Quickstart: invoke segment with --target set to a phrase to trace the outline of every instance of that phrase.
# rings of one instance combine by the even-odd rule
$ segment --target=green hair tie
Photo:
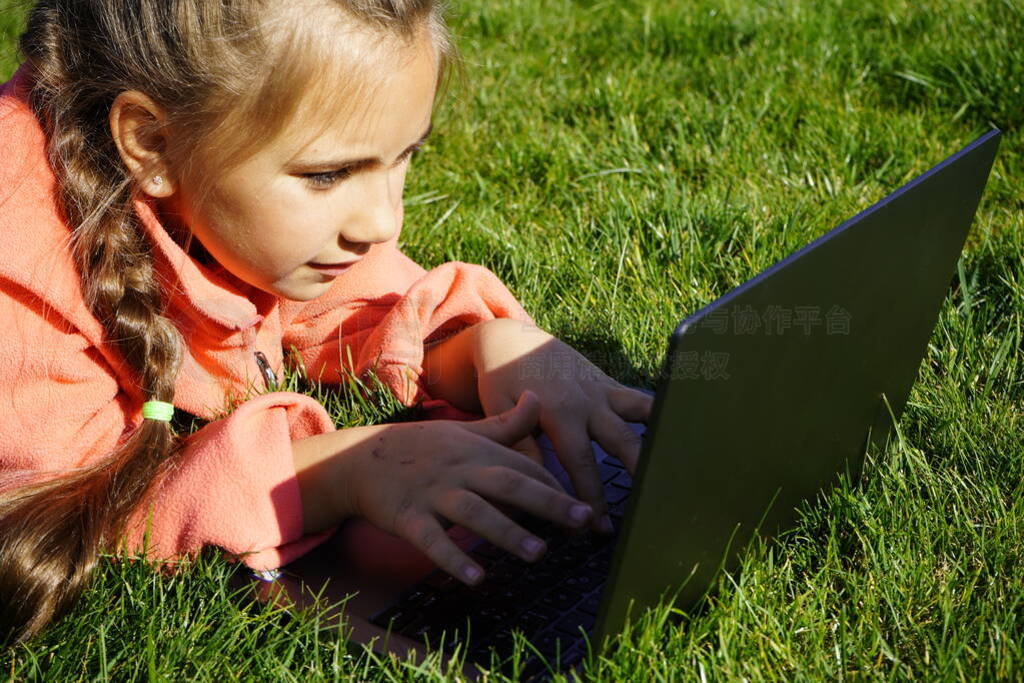
[[[142,411],[144,419],[150,419],[167,422],[172,420],[174,413],[174,408],[173,404],[154,400],[144,403]]]

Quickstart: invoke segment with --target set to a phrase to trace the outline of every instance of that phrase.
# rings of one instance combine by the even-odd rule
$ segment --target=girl
[[[539,329],[499,280],[483,267],[449,262],[427,273],[396,249],[402,222],[402,191],[411,156],[429,134],[435,91],[454,55],[438,6],[427,0],[41,0],[33,9],[20,45],[26,60],[0,92],[0,135],[7,160],[0,171],[0,360],[3,369],[0,464],[0,608],[7,637],[26,639],[73,604],[102,550],[120,546],[166,561],[215,544],[259,571],[284,565],[326,539],[345,518],[360,517],[407,540],[443,569],[473,585],[483,573],[442,529],[442,519],[461,525],[529,561],[541,556],[545,546],[498,509],[502,503],[571,527],[610,528],[592,455],[591,437],[633,469],[640,441],[625,421],[647,421],[652,398],[615,382],[570,348]],[[280,369],[283,347],[294,347],[311,374],[338,383],[348,353],[360,377],[372,369],[406,406],[422,401],[432,420],[336,430],[323,407],[306,395],[276,391],[250,398],[254,383]],[[538,461],[537,426],[549,435],[580,499],[569,497]],[[188,438],[179,437],[169,423],[176,409],[211,421]],[[220,406],[244,399],[231,415],[218,419]]]

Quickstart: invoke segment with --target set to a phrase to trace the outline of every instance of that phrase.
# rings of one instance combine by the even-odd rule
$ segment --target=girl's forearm
[[[489,323],[485,322],[471,326],[448,338],[426,349],[424,354],[422,379],[430,396],[444,399],[460,410],[481,413],[482,409],[478,397],[476,372],[474,362],[474,357],[478,336],[482,327]]]
[[[365,450],[371,452],[381,430],[391,425],[352,427],[292,441],[293,459],[301,496],[303,517],[303,531],[307,534],[319,532],[336,525],[356,514],[356,502],[352,483],[354,479],[354,466]]]

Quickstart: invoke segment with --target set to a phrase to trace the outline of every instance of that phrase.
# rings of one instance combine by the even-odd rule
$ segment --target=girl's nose
[[[387,173],[367,173],[356,204],[344,222],[341,236],[346,242],[361,244],[382,243],[391,239],[398,228],[398,220],[393,199],[394,188],[391,187],[391,179]],[[397,200],[401,201],[401,188]]]

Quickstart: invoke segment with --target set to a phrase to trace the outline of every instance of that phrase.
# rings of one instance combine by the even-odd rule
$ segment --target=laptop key
[[[405,628],[401,630],[402,635],[414,640],[419,640],[423,641],[428,640],[429,634],[434,626],[429,620],[421,619],[416,619]]]
[[[532,592],[527,591],[527,584],[521,581],[514,584],[500,587],[496,593],[486,604],[498,607],[506,612],[506,614],[512,615],[526,609],[531,601],[535,600],[537,593],[543,588],[540,587]]]
[[[577,566],[585,561],[595,551],[591,542],[581,542],[577,543],[568,544],[561,549],[559,553],[572,560],[573,566]]]
[[[513,635],[508,632],[500,632],[490,641],[489,645],[495,652],[499,659],[506,659],[511,655],[515,648],[515,640]]]
[[[572,535],[568,535],[564,547],[577,551],[581,551],[585,553],[590,553],[593,548],[589,533],[579,533]]]
[[[607,454],[601,464],[606,465],[621,471],[625,470],[624,464],[615,457]]]
[[[443,571],[437,571],[430,574],[424,581],[424,585],[428,586],[433,590],[438,592],[447,593],[456,590],[460,585],[465,585],[450,575]]]
[[[489,644],[485,644],[485,641],[479,641],[472,645],[466,659],[470,662],[481,664],[486,666],[490,666],[491,654],[491,650]]]
[[[567,578],[562,583],[563,588],[577,592],[581,594],[590,592],[596,588],[603,582],[603,578],[588,572],[582,572],[574,576]]]
[[[604,488],[604,494],[606,502],[609,506],[613,506],[626,500],[630,493],[629,489],[623,488],[613,484],[606,484]]]
[[[457,635],[462,630],[457,626],[455,622],[447,621],[443,622],[428,620],[428,625],[425,634],[429,641],[433,646],[437,647],[442,641],[446,643],[454,639],[461,639],[461,636]]]
[[[560,588],[555,588],[546,594],[541,600],[541,604],[557,610],[567,610],[575,606],[580,600],[582,595],[577,592]]]
[[[601,591],[597,591],[583,600],[578,609],[596,617],[599,611],[601,600]]]
[[[536,587],[542,587],[554,585],[561,579],[562,572],[555,569],[544,564],[540,564],[530,568],[522,575],[521,580],[532,589]]]
[[[417,607],[422,613],[429,613],[434,611],[439,607],[445,607],[451,601],[451,597],[441,593],[433,592],[435,593],[426,593],[415,602],[411,601],[407,604]]]
[[[419,612],[414,608],[410,608],[399,605],[394,605],[375,617],[371,618],[371,622],[385,629],[389,628],[394,631],[401,631],[418,618]]]
[[[493,584],[498,585],[509,584],[520,578],[524,573],[524,568],[507,563],[500,563],[493,566],[487,573],[487,581]]]
[[[431,594],[423,588],[416,586],[405,593],[401,598],[401,603],[405,605],[418,605]]]
[[[613,546],[617,539],[616,538],[617,534],[613,532],[612,534],[593,534],[591,539],[592,549],[592,555],[595,555],[604,548]],[[614,528],[614,518],[613,516],[613,530]]]
[[[601,477],[602,483],[608,483],[617,477],[622,470],[612,465],[606,461],[602,461],[598,466]]]
[[[467,622],[465,618],[461,618],[449,617],[450,618],[428,619],[430,625],[427,630],[427,636],[432,644],[436,646],[443,641],[447,644],[451,642],[462,642],[466,640],[467,628]]]
[[[536,535],[541,537],[556,534],[559,528],[558,525],[545,518],[527,515],[517,520],[521,526]]]
[[[438,594],[438,599],[431,605],[429,609],[422,609],[423,616],[427,618],[439,620],[460,620],[464,622],[468,615],[465,604],[456,596],[452,594]]]
[[[531,641],[538,653],[550,662],[554,662],[561,652],[570,649],[574,643],[573,638],[553,629],[549,629]]]
[[[542,680],[547,679],[551,669],[547,663],[542,659],[536,656],[532,656],[525,664],[521,672],[521,677],[523,681],[538,680]]]
[[[476,586],[470,586],[463,584],[456,589],[453,594],[457,598],[462,600],[467,604],[467,610],[472,609],[469,605],[482,602],[488,599],[498,591],[499,587],[491,585],[485,580],[483,583]]]
[[[474,550],[468,553],[471,558],[482,567],[485,572],[489,571],[491,567],[495,565],[498,560],[479,553],[478,551]]]
[[[623,470],[622,469],[614,479],[606,483],[606,485],[612,485],[630,489],[632,488],[632,478],[627,471]]]
[[[511,628],[520,630],[528,639],[551,624],[552,622],[551,617],[534,610],[527,610],[516,619],[512,624]]]
[[[564,612],[542,604],[533,604],[510,621],[509,629],[518,628],[528,636],[538,633],[548,626],[552,624],[562,616]],[[520,620],[523,620],[538,624],[538,626],[528,630],[517,625]]]
[[[549,552],[545,559],[545,565],[557,570],[564,570],[576,567],[580,564],[582,558],[578,551],[572,548],[564,548],[554,552]]]
[[[560,659],[560,667],[563,673],[564,673],[581,663],[585,655],[585,648],[581,645],[577,645],[565,653],[563,655]]]
[[[503,628],[506,622],[502,619],[497,618],[493,616],[474,616],[471,620],[469,627],[470,637],[473,642],[480,642]]]
[[[611,553],[601,553],[588,559],[584,565],[584,569],[602,575],[606,576],[610,568],[611,558]]]
[[[582,609],[577,609],[556,622],[554,626],[556,630],[571,636],[582,638],[581,628],[588,633],[592,631],[596,621],[596,617],[583,611]]]
[[[487,558],[496,560],[501,558],[507,553],[488,541],[484,541],[473,548],[472,548],[471,552]]]
[[[457,629],[453,630],[449,630],[444,634],[443,641],[443,649],[450,654],[458,647],[462,646],[464,649],[469,643],[469,634],[463,629]]]

